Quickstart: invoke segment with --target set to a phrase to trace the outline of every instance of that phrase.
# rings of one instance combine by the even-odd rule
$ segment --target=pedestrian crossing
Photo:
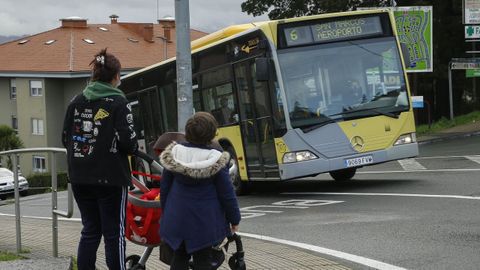
[[[409,170],[426,170],[426,168],[413,158],[409,158],[411,159],[399,160],[398,162],[404,170],[408,171]]]
[[[480,171],[480,155],[467,155],[465,156],[441,156],[419,157],[395,161],[366,167],[359,169],[360,173],[364,173],[399,172],[419,172],[442,171],[448,172],[463,171]]]
[[[480,156],[466,156],[466,158],[470,159],[470,160],[479,164],[480,164]]]

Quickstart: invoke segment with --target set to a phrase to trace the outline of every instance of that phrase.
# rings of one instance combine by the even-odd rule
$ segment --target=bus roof
[[[375,9],[343,12],[329,13],[299,17],[259,22],[229,26],[205,36],[191,42],[192,53],[202,50],[217,44],[224,40],[233,38],[244,32],[251,31],[266,25],[270,27],[273,27],[279,24],[289,23],[308,20],[312,20],[326,18],[341,17],[345,16],[366,14],[383,13],[391,10],[387,8],[379,8]],[[143,72],[157,67],[167,63],[175,61],[177,57],[174,57],[141,69],[122,77],[124,79],[131,77]]]

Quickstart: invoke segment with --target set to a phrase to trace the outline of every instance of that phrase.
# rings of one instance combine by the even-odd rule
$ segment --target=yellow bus
[[[219,123],[218,141],[237,160],[238,176],[233,182],[238,194],[246,192],[249,181],[278,181],[317,175],[328,172],[336,180],[350,180],[360,167],[411,157],[418,155],[413,112],[401,47],[397,37],[393,14],[387,10],[372,10],[335,13],[231,26],[192,42],[192,81],[194,110],[211,112]],[[177,130],[176,59],[170,59],[122,77],[122,88],[132,102],[138,133],[144,142],[147,152],[152,151],[149,147],[161,133]]]

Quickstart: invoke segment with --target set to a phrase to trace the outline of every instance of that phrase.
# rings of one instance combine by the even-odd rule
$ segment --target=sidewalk
[[[338,262],[330,260],[316,253],[291,247],[259,240],[243,237],[246,265],[249,270],[271,269],[300,270],[343,270],[352,269]],[[0,262],[0,270],[28,269],[33,270],[56,269],[69,269],[70,260],[55,260],[52,256],[52,222],[48,220],[43,220],[27,218],[21,218],[21,225],[22,249],[30,252],[23,255],[34,261]],[[59,256],[64,258],[75,256],[81,228],[81,223],[72,221],[59,221],[58,225],[59,233]],[[5,251],[16,252],[15,217],[1,216],[0,221],[0,250]],[[159,261],[159,250],[155,249],[148,260],[146,268],[158,270],[169,269],[166,265]],[[134,254],[141,255],[145,248],[127,241],[127,256]],[[97,265],[98,269],[106,269],[103,245],[103,240],[98,251]],[[229,270],[226,261],[220,269]],[[47,267],[49,261],[51,267]]]
[[[471,136],[480,135],[480,121],[468,124],[456,126],[448,129],[443,130],[439,132],[420,136],[417,139],[419,144],[423,144],[441,141],[451,139],[455,139],[467,137]]]

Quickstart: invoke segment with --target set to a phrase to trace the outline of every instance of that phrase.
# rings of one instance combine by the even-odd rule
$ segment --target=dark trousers
[[[184,243],[182,244],[179,249],[174,252],[174,257],[170,269],[173,270],[185,270],[189,269],[188,267],[189,261],[191,256],[193,256],[193,264],[194,270],[212,270],[211,263],[211,249],[210,247],[197,251],[192,254],[187,254]]]
[[[83,226],[80,242],[78,248],[77,264],[79,270],[94,270],[95,268],[97,251],[103,234],[106,260],[107,265],[110,270],[125,270],[125,214],[127,194],[127,187],[102,186],[90,185],[72,185],[72,190],[80,212]]]

